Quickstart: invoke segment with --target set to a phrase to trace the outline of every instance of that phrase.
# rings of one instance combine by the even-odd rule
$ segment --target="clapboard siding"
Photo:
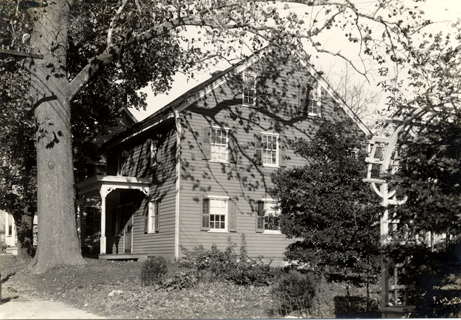
[[[158,146],[161,150],[161,157],[158,164],[154,166],[152,175],[153,181],[149,193],[149,197],[143,201],[141,207],[134,213],[133,232],[133,253],[147,253],[151,255],[174,256],[175,213],[176,195],[176,147],[177,137],[174,125],[172,125],[167,128],[163,128],[161,132],[153,132],[150,139],[154,139],[157,135],[159,142]],[[148,211],[147,202],[150,200],[159,200],[159,233],[144,233],[145,218]],[[145,162],[139,161],[139,163],[147,163]]]
[[[297,138],[312,139],[322,120],[338,121],[350,119],[345,110],[329,93],[331,89],[315,75],[285,56],[263,56],[255,63],[247,66],[246,72],[252,72],[257,76],[256,103],[252,105],[242,105],[242,73],[240,67],[223,72],[164,107],[153,115],[124,133],[112,142],[108,155],[108,174],[141,177],[152,177],[149,195],[138,200],[131,200],[133,190],[113,191],[109,196],[111,209],[128,201],[135,203],[133,218],[133,253],[143,253],[173,257],[176,249],[175,237],[179,236],[179,247],[190,249],[202,245],[209,249],[214,243],[222,250],[231,242],[236,243],[238,252],[244,234],[248,254],[253,257],[282,258],[287,246],[293,242],[281,234],[256,233],[256,214],[258,201],[271,198],[269,191],[272,186],[271,173],[279,168],[260,165],[256,158],[255,143],[262,133],[271,133],[279,135],[279,145],[287,152],[281,165],[290,167],[306,165],[305,161],[296,155],[289,147],[290,142]],[[228,197],[236,206],[236,232],[215,232],[201,231],[202,199],[208,196]],[[213,126],[228,129],[233,158],[231,162],[222,163],[205,160],[208,153],[203,135]],[[149,200],[159,200],[159,233],[146,234],[144,228]],[[306,91],[318,82],[321,86],[321,116],[308,114],[306,106]],[[117,236],[113,233],[106,232],[110,250],[115,253]],[[182,127],[180,145],[177,150],[176,120]],[[157,162],[151,151],[160,146],[161,161]],[[108,228],[114,229],[113,214],[108,213]],[[175,213],[179,216],[178,235],[175,234]],[[208,90],[199,100],[195,99],[204,87]],[[177,116],[168,115],[169,110],[180,110]],[[351,122],[352,130],[357,131],[358,125]],[[180,172],[178,182],[177,161],[178,156]],[[123,248],[123,236],[117,245]],[[220,81],[220,86],[215,86],[213,81]],[[176,212],[177,198],[180,211]],[[176,188],[179,184],[179,196]]]
[[[132,253],[145,253],[152,255],[174,256],[175,222],[176,188],[176,147],[177,137],[174,123],[157,131],[152,131],[135,140],[130,140],[117,147],[115,152],[110,153],[112,158],[116,157],[119,162],[118,169],[118,174],[123,176],[152,177],[152,183],[147,197],[141,197],[139,201],[134,201],[132,220],[133,225],[132,248]],[[159,200],[159,233],[144,233],[145,219],[148,213],[148,204],[149,200]],[[124,190],[118,190],[119,194],[124,195],[125,201],[120,197],[112,196],[111,200],[112,206],[121,205],[139,198],[140,191]],[[113,233],[109,229],[109,224],[113,226],[115,217],[114,213],[108,213],[108,233],[108,253],[117,253]],[[160,156],[152,163],[151,144],[158,150]],[[124,235],[118,239],[118,253],[123,253],[124,243]],[[137,193],[137,197],[133,198],[133,192]]]
[[[270,173],[277,169],[258,165],[255,161],[255,136],[263,132],[280,134],[282,144],[286,146],[288,141],[297,138],[311,139],[319,126],[319,118],[307,115],[304,111],[304,105],[300,103],[303,85],[312,79],[310,75],[300,67],[289,62],[277,66],[277,76],[257,64],[253,69],[256,73],[266,75],[260,77],[258,88],[258,100],[256,107],[242,105],[241,87],[229,81],[216,89],[183,111],[182,118],[185,130],[181,144],[181,173],[179,242],[181,246],[190,249],[200,245],[210,248],[213,243],[223,250],[231,241],[237,244],[236,252],[240,246],[242,233],[245,235],[248,254],[254,257],[262,255],[267,258],[281,258],[287,246],[293,241],[280,234],[266,234],[256,233],[256,211],[257,201],[266,198],[271,198],[268,191],[272,184]],[[224,233],[201,231],[201,199],[207,196],[227,196],[235,201],[237,208],[237,232]],[[204,151],[202,145],[204,127],[217,126],[229,129],[230,138],[237,142],[237,163],[221,163],[204,160]],[[322,88],[322,118],[332,121],[347,119],[347,116],[334,99]],[[303,159],[295,155],[293,150],[287,149],[287,166],[300,166],[306,164]]]

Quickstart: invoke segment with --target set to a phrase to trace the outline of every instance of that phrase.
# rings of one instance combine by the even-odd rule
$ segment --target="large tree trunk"
[[[37,161],[37,189],[38,221],[38,244],[35,259],[34,272],[39,273],[58,265],[80,265],[86,263],[82,257],[76,229],[74,179],[72,157],[72,143],[69,100],[68,83],[66,72],[67,38],[67,33],[69,25],[69,1],[61,0],[49,1],[47,8],[36,8],[30,9],[36,19],[31,37],[31,43],[34,53],[43,55],[44,59],[33,59],[31,66],[31,88],[30,97],[36,105],[35,114],[37,129],[36,139]]]

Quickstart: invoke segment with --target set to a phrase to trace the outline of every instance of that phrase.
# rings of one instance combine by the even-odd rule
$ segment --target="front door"
[[[132,219],[133,211],[133,206],[130,202],[130,204],[125,204],[122,209],[123,214],[124,228],[123,232],[124,234],[124,253],[131,253],[132,251],[132,246],[133,218]]]
[[[132,251],[132,230],[133,226],[132,222],[133,220],[131,214],[130,215],[129,219],[127,222],[125,226],[125,230],[124,235],[125,233],[125,239],[124,244],[125,242],[125,253],[131,253]]]

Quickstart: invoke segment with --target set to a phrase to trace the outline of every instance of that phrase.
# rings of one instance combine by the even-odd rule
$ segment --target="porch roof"
[[[80,195],[91,193],[98,192],[103,196],[107,195],[111,191],[117,189],[130,189],[139,190],[143,192],[147,195],[149,192],[149,187],[152,182],[152,178],[142,178],[126,176],[98,175],[91,177],[86,180],[81,182],[76,185],[77,190]]]

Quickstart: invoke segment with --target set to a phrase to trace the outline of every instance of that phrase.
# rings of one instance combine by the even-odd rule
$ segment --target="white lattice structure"
[[[410,126],[412,121],[420,117],[424,114],[424,110],[420,108],[415,108],[406,119],[392,118],[387,120],[380,133],[372,138],[369,144],[369,156],[365,159],[368,164],[367,176],[364,181],[370,183],[372,189],[376,194],[382,198],[381,204],[384,208],[383,214],[380,218],[380,243],[383,248],[392,240],[389,235],[389,227],[391,223],[389,216],[389,206],[403,204],[407,198],[397,199],[396,194],[396,190],[389,190],[388,184],[383,176],[389,174],[393,174],[397,170],[399,159],[397,149],[401,132]],[[400,265],[395,265],[393,275],[393,285],[390,284],[390,276],[388,272],[389,263],[386,257],[382,253],[381,262],[381,277],[382,289],[381,296],[383,317],[401,317],[413,310],[414,306],[407,305],[408,301],[408,292],[406,287],[398,284],[398,274]],[[398,291],[404,291],[404,295],[399,298]],[[393,303],[390,303],[390,292],[392,293]]]

